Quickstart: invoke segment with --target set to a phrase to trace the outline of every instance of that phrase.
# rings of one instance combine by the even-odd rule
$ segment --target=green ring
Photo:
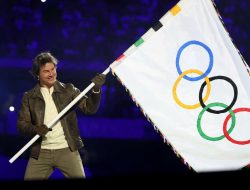
[[[218,141],[224,138],[226,136],[222,135],[217,137],[212,137],[208,136],[202,131],[201,126],[201,119],[204,113],[207,109],[211,107],[218,106],[225,108],[229,107],[225,104],[217,102],[213,103],[208,104],[206,107],[203,108],[203,109],[199,114],[197,121],[197,128],[199,133],[204,139],[212,141]],[[231,116],[232,116],[232,122],[230,127],[228,131],[229,135],[231,133],[235,126],[236,121],[234,112],[230,109],[229,111]]]

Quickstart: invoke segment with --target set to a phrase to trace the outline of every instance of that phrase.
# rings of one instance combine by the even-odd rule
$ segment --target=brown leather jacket
[[[39,83],[34,88],[24,93],[22,100],[21,107],[18,118],[17,123],[17,128],[21,133],[25,135],[32,136],[36,135],[35,130],[36,125],[42,125],[44,121],[44,117],[45,105],[44,99],[41,93]],[[75,106],[69,110],[60,120],[70,149],[74,151],[84,146],[79,132],[76,113],[74,110]],[[66,84],[56,81],[54,87],[54,91],[52,95],[54,101],[56,106],[59,113],[76,97],[81,93],[80,90],[75,87],[71,84]],[[100,93],[91,93],[87,96],[89,97],[85,96],[76,104],[85,114],[91,114],[96,113],[99,107],[101,97]],[[31,149],[30,156],[36,159],[38,158],[40,153],[41,145],[42,138],[39,138],[36,142],[31,145]]]

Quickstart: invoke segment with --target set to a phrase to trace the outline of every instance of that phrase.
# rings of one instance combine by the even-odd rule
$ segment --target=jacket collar
[[[54,92],[59,92],[59,93],[63,92],[64,89],[62,83],[58,81],[56,81],[54,85]]]
[[[32,90],[31,96],[32,98],[36,98],[38,97],[43,99],[43,97],[40,90],[40,85],[41,84],[37,83]],[[54,85],[54,92],[52,93],[59,93],[63,92],[63,88],[62,84],[58,81],[56,81]]]

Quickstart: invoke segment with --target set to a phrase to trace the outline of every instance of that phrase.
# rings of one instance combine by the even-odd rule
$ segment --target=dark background
[[[81,90],[85,89],[90,83],[91,78],[97,73],[101,73],[117,58],[125,51],[151,27],[173,6],[179,1],[175,0],[121,0],[117,1],[109,0],[48,0],[44,3],[38,0],[9,0],[0,2],[0,90],[0,180],[22,180],[28,156],[28,151],[21,155],[12,165],[7,161],[31,139],[26,139],[18,134],[16,128],[16,121],[21,99],[23,92],[34,86],[35,82],[29,72],[33,58],[41,51],[49,51],[59,59],[58,70],[58,79],[63,82],[71,82]],[[163,140],[160,135],[147,120],[122,86],[113,75],[107,74],[107,81],[103,87],[102,105],[96,115],[86,116],[79,113],[79,124],[82,137],[85,143],[85,147],[82,151],[83,159],[87,177],[93,177],[116,176],[173,174],[192,173],[182,161]],[[231,37],[247,63],[250,63],[249,42],[250,18],[249,14],[250,8],[248,0],[215,0],[217,8]],[[55,171],[51,179],[63,178],[59,171]],[[9,111],[10,106],[14,107],[15,111]]]

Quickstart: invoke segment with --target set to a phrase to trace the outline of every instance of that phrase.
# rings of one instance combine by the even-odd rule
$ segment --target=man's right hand
[[[52,129],[47,127],[47,126],[43,124],[43,125],[36,126],[35,129],[36,133],[41,136],[45,136],[49,131],[52,131]]]

